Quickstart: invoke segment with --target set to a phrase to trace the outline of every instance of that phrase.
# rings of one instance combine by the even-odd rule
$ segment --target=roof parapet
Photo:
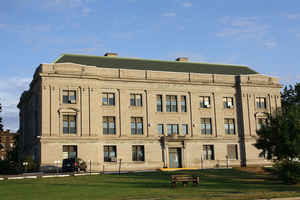
[[[119,55],[117,53],[107,52],[107,54],[106,52],[104,56],[111,57],[117,57]]]
[[[188,57],[180,57],[176,58],[176,61],[181,62],[188,62]]]

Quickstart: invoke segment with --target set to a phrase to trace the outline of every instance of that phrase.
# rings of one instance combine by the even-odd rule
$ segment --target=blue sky
[[[0,85],[0,101],[3,105],[3,115],[5,128],[18,130],[18,110],[16,106],[21,92],[27,88],[36,67],[41,63],[52,63],[61,53],[72,53],[96,55],[102,55],[106,52],[116,52],[123,57],[134,57],[155,59],[172,60],[179,56],[186,56],[192,61],[238,64],[247,65],[261,73],[274,76],[278,76],[283,84],[300,82],[300,67],[299,63],[300,47],[300,0],[277,1],[263,0],[240,1],[234,0],[135,0],[13,0],[0,2],[0,48],[1,62]]]

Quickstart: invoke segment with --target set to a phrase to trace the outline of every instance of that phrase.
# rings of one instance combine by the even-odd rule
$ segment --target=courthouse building
[[[20,110],[20,128],[22,152],[26,155],[32,155],[34,159],[38,161],[42,167],[52,166],[66,158],[77,157],[92,163],[92,169],[99,170],[117,170],[119,161],[122,160],[122,169],[127,170],[155,169],[164,167],[177,168],[194,168],[224,166],[229,159],[230,165],[243,165],[262,164],[266,163],[263,157],[258,156],[260,152],[252,145],[256,142],[256,131],[264,122],[267,116],[280,108],[280,85],[277,78],[263,75],[245,66],[188,62],[188,58],[178,58],[174,61],[151,60],[134,58],[122,58],[114,53],[108,53],[103,56],[92,56],[63,54],[55,62],[48,64],[42,64],[36,69],[29,90],[23,93],[18,106]]]

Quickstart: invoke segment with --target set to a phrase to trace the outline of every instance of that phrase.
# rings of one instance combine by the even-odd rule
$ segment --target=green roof
[[[58,58],[54,63],[73,63],[90,66],[94,66],[106,68],[132,69],[139,70],[167,71],[176,72],[191,72],[195,73],[216,74],[237,75],[254,74],[258,74],[257,72],[251,69],[246,66],[234,65],[222,64],[204,63],[188,62],[170,61],[156,60],[133,58],[112,57],[106,56],[98,56],[80,55],[68,54],[64,54]]]

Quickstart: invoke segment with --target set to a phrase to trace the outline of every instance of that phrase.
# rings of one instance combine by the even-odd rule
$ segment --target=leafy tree
[[[0,132],[4,131],[3,130],[2,117],[0,116]],[[2,105],[0,102],[0,113],[1,115],[2,109]]]
[[[19,154],[19,142],[20,136],[18,134],[14,134],[14,147],[8,152],[7,159],[10,161],[12,161],[16,163],[19,163],[20,159]]]
[[[257,131],[258,138],[255,147],[261,150],[261,155],[265,156],[268,159],[274,161],[274,173],[282,180],[289,183],[296,183],[300,173],[300,163],[297,161],[300,160],[300,82],[294,86],[296,87],[289,86],[289,89],[285,87],[282,94],[282,112],[277,113],[273,115],[269,115],[267,122],[261,129]]]
[[[282,108],[284,112],[288,112],[291,106],[296,105],[300,105],[300,83],[296,83],[294,87],[291,85],[290,84],[288,88],[286,85],[281,94]]]
[[[267,124],[257,131],[257,135],[259,136],[255,145],[257,148],[262,150],[261,155],[265,155],[267,159],[271,160],[271,159],[276,161],[281,160],[293,160],[300,157],[300,108],[297,106],[292,107],[294,108],[286,112],[278,113],[274,116],[270,115],[267,121]]]

